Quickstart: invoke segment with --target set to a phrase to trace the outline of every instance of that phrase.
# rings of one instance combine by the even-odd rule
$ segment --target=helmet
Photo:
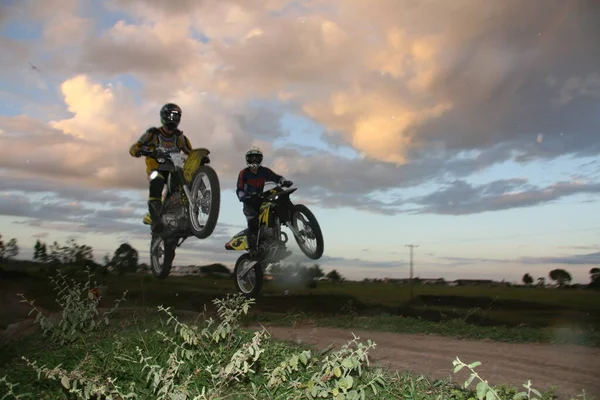
[[[167,103],[161,108],[160,113],[160,117],[162,125],[171,130],[173,130],[177,128],[181,120],[182,111],[180,107],[173,103]]]
[[[260,165],[261,165],[263,158],[263,154],[259,147],[253,146],[246,152],[245,157],[247,165],[253,170],[257,170]]]

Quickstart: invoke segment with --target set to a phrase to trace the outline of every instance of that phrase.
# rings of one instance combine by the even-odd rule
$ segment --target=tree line
[[[557,286],[562,288],[569,286],[572,280],[572,277],[570,273],[564,269],[557,268],[550,271],[548,277],[555,282]],[[522,282],[527,286],[546,287],[546,282],[545,277],[538,277],[535,286],[534,284],[535,280],[529,273],[525,273],[522,278]],[[589,270],[590,278],[589,288],[596,289],[600,289],[600,268],[594,267]]]
[[[103,273],[113,270],[121,275],[128,272],[136,272],[141,265],[139,263],[139,255],[136,249],[127,243],[122,243],[114,252],[111,257],[110,252],[104,256],[102,265],[94,260],[94,250],[90,245],[80,244],[73,238],[67,240],[65,244],[61,244],[56,241],[49,244],[37,239],[33,247],[33,254],[32,261],[55,269],[61,266],[69,266],[77,268],[86,268],[93,271],[99,271]],[[7,261],[15,258],[21,252],[16,238],[12,238],[5,244],[0,233],[0,261]]]
[[[63,246],[55,240],[49,245],[37,238],[33,248],[33,261],[55,267],[66,265],[97,270],[104,274],[111,270],[120,275],[135,272],[148,270],[148,265],[139,262],[139,252],[128,243],[123,243],[113,252],[112,256],[108,253],[104,255],[102,264],[94,262],[94,251],[91,246],[77,243],[75,239],[70,238]],[[269,272],[273,279],[280,281],[295,282],[314,287],[319,279],[325,278],[333,282],[342,282],[346,279],[335,269],[325,274],[318,263],[310,267],[297,263],[270,266]],[[0,263],[14,258],[21,252],[16,238],[12,238],[5,243],[0,233]],[[190,266],[196,268],[195,272],[215,276],[229,276],[232,272],[222,264],[212,264],[203,266]],[[572,279],[571,273],[563,269],[553,269],[548,273],[548,278],[556,283],[558,287],[568,287]],[[529,273],[525,273],[522,278],[522,282],[527,286],[546,287],[546,277],[538,277],[536,281]],[[594,289],[600,289],[600,268],[596,267],[590,269],[590,282],[587,287]]]

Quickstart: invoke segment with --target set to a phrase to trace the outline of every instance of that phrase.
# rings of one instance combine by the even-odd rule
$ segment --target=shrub
[[[22,356],[26,366],[37,373],[38,378],[57,382],[56,387],[78,399],[117,399],[142,398],[184,400],[242,399],[249,398],[272,399],[312,399],[325,398],[339,400],[395,398],[467,400],[476,399],[549,399],[526,382],[524,392],[502,386],[492,387],[474,370],[481,362],[464,363],[457,357],[454,361],[454,373],[466,367],[472,372],[461,389],[445,381],[431,381],[424,377],[402,376],[369,366],[369,353],[377,344],[369,340],[364,343],[356,336],[336,351],[329,349],[320,352],[305,348],[299,348],[272,340],[266,328],[251,333],[240,328],[240,320],[255,302],[238,294],[212,300],[217,309],[217,318],[204,318],[198,323],[183,322],[168,308],[158,307],[159,315],[167,316],[153,332],[149,321],[145,321],[144,329],[119,329],[107,339],[112,354],[106,354],[106,348],[93,346],[99,341],[84,341],[88,334],[97,333],[98,326],[108,326],[110,314],[124,298],[126,291],[113,309],[99,316],[96,299],[89,295],[89,281],[82,285],[59,274],[55,280],[58,302],[63,309],[61,321],[55,326],[38,311],[36,319],[43,331],[61,344],[68,345],[71,356],[79,350],[85,354],[75,367],[65,368],[60,364],[51,368]],[[9,389],[3,398],[40,398],[39,394],[16,393],[17,386],[6,377],[0,378],[0,385]],[[35,312],[36,306],[21,295]],[[476,379],[477,383],[475,390],[468,388]]]
[[[115,306],[101,315],[98,310],[99,299],[91,292],[91,275],[88,271],[87,281],[83,285],[72,278],[68,278],[58,270],[55,277],[49,278],[54,284],[57,295],[56,301],[62,309],[60,320],[56,323],[46,316],[34,305],[34,301],[29,301],[21,292],[17,295],[22,298],[21,302],[29,304],[32,308],[28,315],[36,312],[35,322],[40,324],[43,334],[59,344],[66,344],[77,340],[80,334],[97,330],[102,324],[109,325],[109,317],[118,307],[120,302],[124,300],[127,292],[124,292],[122,297],[115,301]]]

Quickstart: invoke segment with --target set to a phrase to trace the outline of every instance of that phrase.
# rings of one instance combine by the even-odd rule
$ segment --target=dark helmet
[[[177,105],[173,103],[167,103],[161,108],[160,113],[160,117],[162,125],[171,130],[177,129],[181,120],[182,112],[181,108]]]

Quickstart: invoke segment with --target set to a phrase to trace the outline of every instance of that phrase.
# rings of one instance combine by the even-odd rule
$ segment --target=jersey
[[[277,174],[267,167],[259,166],[259,167],[255,174],[249,167],[242,169],[238,176],[236,193],[240,202],[243,196],[255,193],[262,193],[266,182],[270,182],[279,183],[283,180],[282,176]]]
[[[134,157],[142,147],[146,147],[151,150],[157,147],[161,147],[168,150],[174,149],[178,149],[186,154],[190,153],[192,149],[192,146],[188,138],[184,135],[182,131],[177,129],[174,133],[167,135],[162,128],[151,127],[130,147],[129,153]],[[146,171],[148,175],[153,169],[159,168],[156,160],[146,156]]]

